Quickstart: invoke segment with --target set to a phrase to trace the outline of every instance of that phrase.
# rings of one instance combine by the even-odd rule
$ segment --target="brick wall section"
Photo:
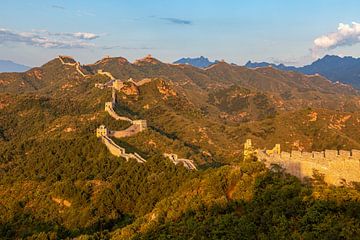
[[[336,150],[326,150],[323,152],[308,152],[292,151],[291,153],[287,152],[281,152],[281,154],[267,154],[265,150],[257,150],[258,159],[265,162],[268,167],[272,164],[278,164],[285,168],[285,171],[300,178],[308,177],[312,177],[314,169],[325,175],[325,181],[330,184],[339,185],[342,180],[346,180],[346,182],[360,182],[360,150],[345,151],[343,150],[338,151]]]

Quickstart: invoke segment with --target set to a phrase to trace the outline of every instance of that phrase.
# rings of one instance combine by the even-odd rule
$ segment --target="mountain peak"
[[[156,64],[162,63],[162,62],[155,58],[150,54],[149,54],[143,58],[135,60],[134,63],[136,65],[141,65],[145,63]]]
[[[191,57],[183,58],[182,58],[174,62],[176,64],[186,64],[191,65],[195,67],[202,68],[206,68],[216,63],[217,61],[212,62],[207,58],[203,56],[199,56],[201,57],[189,58]]]
[[[356,58],[349,56],[342,57],[335,55],[326,55],[323,57],[318,59],[309,65],[306,65],[302,67],[288,66],[281,64],[276,64],[264,62],[254,62],[248,61],[245,65],[245,67],[252,68],[262,67],[266,67],[270,65],[275,68],[286,71],[294,71],[309,75],[319,74],[327,78],[333,82],[339,81],[339,82],[352,85],[356,88],[360,89],[360,58]]]
[[[119,64],[125,64],[129,63],[127,59],[123,57],[114,57],[106,56],[102,58],[103,59],[97,61],[93,64],[88,64],[91,65],[98,65],[110,63],[115,62]]]

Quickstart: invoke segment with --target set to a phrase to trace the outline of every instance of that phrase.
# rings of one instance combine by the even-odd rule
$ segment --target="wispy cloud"
[[[336,32],[333,32],[319,37],[314,40],[314,46],[313,51],[322,50],[329,50],[337,48],[343,46],[351,46],[355,44],[360,43],[360,24],[355,22],[350,23],[352,24],[345,24],[341,23],[339,24]]]
[[[191,25],[194,23],[190,20],[188,20],[177,18],[171,18],[167,17],[169,18],[158,18],[160,19],[168,22],[169,23],[181,25]]]
[[[118,45],[114,45],[116,46],[103,46],[102,49],[105,50],[115,49],[130,50],[152,50],[156,48],[148,47],[129,47]]]
[[[56,9],[65,10],[65,7],[58,5],[52,5],[51,7]]]
[[[93,12],[84,10],[77,10],[76,15],[80,17],[85,17],[83,16],[88,17],[94,17],[97,15]]]
[[[45,30],[36,30],[28,32],[18,32],[2,28],[0,28],[0,44],[13,43],[17,44],[21,43],[26,45],[39,47],[46,48],[66,48],[64,49],[79,48],[93,47],[96,45],[90,41],[95,39],[99,37],[99,35],[92,33],[85,32],[67,33],[50,32]]]

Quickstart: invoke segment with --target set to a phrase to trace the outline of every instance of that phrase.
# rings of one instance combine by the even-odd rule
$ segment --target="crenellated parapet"
[[[100,70],[97,73],[108,76],[111,80],[104,84],[96,83],[95,87],[102,89],[108,87],[112,88],[112,102],[105,102],[104,110],[113,118],[116,120],[127,121],[131,123],[132,125],[126,129],[118,131],[109,130],[103,125],[99,126],[96,131],[96,136],[101,139],[108,149],[111,154],[118,157],[124,157],[127,161],[130,159],[134,159],[140,163],[144,163],[147,161],[137,153],[126,153],[125,149],[117,145],[111,138],[121,138],[130,137],[135,135],[147,129],[147,121],[142,119],[138,120],[133,120],[127,117],[118,115],[114,109],[117,104],[118,104],[116,95],[116,91],[119,91],[123,89],[125,85],[121,80],[114,79],[111,74]],[[192,160],[188,159],[180,158],[175,154],[164,154],[165,157],[170,159],[172,163],[176,164],[182,164],[186,168],[190,170],[197,170],[196,166]],[[138,82],[134,81],[130,78],[127,82],[137,86],[140,86],[151,82],[152,79],[146,78]]]
[[[321,152],[313,151],[312,152],[298,151],[294,150],[290,152],[280,151],[280,145],[277,144],[272,150],[261,149],[253,150],[252,154],[255,154],[258,160],[264,162],[268,167],[272,164],[278,164],[285,168],[285,171],[300,178],[313,176],[313,170],[317,170],[325,175],[325,180],[329,183],[337,185],[343,180],[350,182],[352,181],[356,182],[360,182],[360,150],[353,150],[349,151],[343,150],[333,150],[327,149]],[[247,140],[244,146],[244,153],[250,154],[248,146],[251,145],[251,140]]]
[[[100,125],[96,130],[96,135],[98,138],[104,136],[108,136],[109,132],[105,126],[106,125]]]

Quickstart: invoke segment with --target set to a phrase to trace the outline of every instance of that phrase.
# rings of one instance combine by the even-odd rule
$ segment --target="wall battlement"
[[[319,152],[314,151],[312,152],[293,151],[289,152],[280,152],[280,145],[277,144],[272,150],[261,149],[253,150],[253,152],[249,152],[248,146],[251,145],[251,140],[247,140],[244,146],[244,159],[246,159],[249,154],[253,154],[257,157],[259,161],[263,161],[268,167],[273,164],[277,164],[283,167],[285,171],[300,178],[301,179],[305,177],[312,177],[315,169],[320,173],[324,174],[326,182],[331,184],[338,185],[344,180],[348,182],[360,182],[360,150],[353,150],[349,151],[341,150],[333,150],[327,149],[323,151]]]
[[[264,150],[258,149],[257,152],[262,152],[271,157],[275,155],[280,158],[285,160],[288,159],[298,159],[304,161],[318,161],[326,160],[330,161],[343,160],[349,160],[353,159],[360,160],[360,151],[358,150],[353,150],[349,151],[343,150],[330,150],[326,149],[326,150],[320,152],[314,151],[313,152],[297,151],[294,150],[290,152],[285,152],[285,151],[278,153],[280,152],[275,152],[272,150]]]
[[[126,159],[127,162],[130,159],[134,159],[140,163],[144,163],[147,161],[137,153],[126,153],[125,149],[117,145],[110,137],[121,138],[133,136],[147,129],[147,120],[133,120],[124,116],[120,116],[115,112],[114,108],[117,103],[116,91],[120,91],[125,84],[121,81],[114,78],[110,73],[99,70],[98,73],[104,75],[108,76],[111,80],[105,84],[97,83],[94,86],[100,89],[104,89],[106,87],[112,87],[112,102],[105,102],[104,109],[110,116],[116,120],[129,121],[132,125],[124,130],[117,131],[113,131],[109,130],[103,125],[99,126],[96,131],[96,136],[101,139],[108,149],[110,153],[118,157],[122,157]],[[164,156],[168,158],[176,165],[180,163],[186,168],[190,170],[197,170],[196,166],[192,160],[188,159],[178,158],[177,154],[164,154]],[[133,81],[131,78],[126,82],[131,82],[136,85],[139,86],[152,82],[150,78],[145,78],[138,82]],[[59,57],[62,62],[64,61]],[[251,146],[251,140],[250,143]]]

